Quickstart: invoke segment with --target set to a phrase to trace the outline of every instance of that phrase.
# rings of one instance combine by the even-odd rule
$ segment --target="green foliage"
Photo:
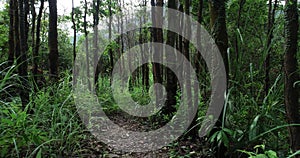
[[[8,5],[5,5],[5,8],[2,10],[0,10],[0,53],[0,61],[1,63],[6,60],[3,59],[6,59],[8,52],[8,44],[9,22],[10,17],[9,19],[8,9]]]
[[[59,84],[42,90],[35,94],[32,94],[31,98],[31,102],[27,105],[26,109],[30,108],[34,111],[34,115],[28,114],[27,110],[23,111],[21,108],[21,104],[19,98],[14,98],[11,103],[1,102],[0,111],[1,120],[0,124],[0,128],[4,130],[0,134],[1,157],[7,156],[16,157],[30,157],[34,156],[39,157],[43,156],[48,157],[63,155],[68,156],[79,154],[81,146],[80,141],[87,136],[83,134],[84,130],[74,105],[71,93],[72,89],[70,81],[70,76],[66,75],[64,79]],[[0,80],[2,86],[4,81],[6,80]]]
[[[286,115],[284,107],[282,61],[285,43],[284,38],[284,23],[283,6],[279,5],[276,14],[274,28],[274,35],[269,48],[267,44],[267,32],[268,10],[267,0],[246,1],[241,10],[240,18],[238,21],[241,0],[226,0],[227,28],[229,40],[228,56],[230,60],[229,83],[230,90],[227,94],[222,121],[222,125],[209,139],[208,143],[222,144],[228,148],[228,154],[244,154],[253,158],[267,157],[272,158],[300,155],[300,151],[288,154],[289,146],[287,142],[288,137],[287,126],[300,126],[296,124],[286,124]],[[18,77],[15,73],[17,66],[6,68],[6,63],[1,61],[7,60],[9,23],[8,4],[0,9],[0,96],[0,157],[78,157],[84,149],[83,141],[88,137],[77,113],[72,96],[72,88],[70,71],[73,63],[72,44],[68,30],[61,27],[72,20],[70,16],[59,16],[59,62],[61,79],[56,85],[52,85],[31,94],[30,103],[26,106],[26,110],[22,111],[20,99],[17,97]],[[111,80],[108,74],[112,69],[108,50],[111,49],[115,52],[113,60],[118,61],[120,45],[115,41],[107,45],[108,39],[101,39],[101,35],[108,32],[99,30],[99,46],[104,51],[98,63],[101,68],[98,93],[98,100],[106,113],[114,114],[120,110],[113,97],[110,85]],[[46,11],[42,19],[40,52],[38,58],[39,68],[48,71],[48,15]],[[199,125],[202,118],[205,114],[209,100],[208,96],[210,92],[209,77],[208,73],[202,73],[200,78],[202,99],[199,105],[198,117]],[[148,104],[150,100],[148,93],[140,84],[140,78],[131,85],[130,94],[134,101],[142,105]],[[170,157],[195,157],[195,153],[184,146],[180,146],[178,142],[168,145]],[[271,50],[270,84],[273,84],[268,92],[264,93],[264,63],[268,50]],[[83,5],[74,8],[77,33],[83,33]],[[101,1],[99,12],[100,18],[109,17],[108,7],[109,0]],[[209,29],[209,9],[205,0],[203,12],[203,26]],[[134,32],[128,36],[132,43],[124,43],[125,49],[139,40],[139,33]],[[146,41],[150,41],[151,35],[149,28],[150,24],[146,24],[142,31],[142,36]],[[191,14],[196,17],[199,7],[199,0],[192,0]],[[116,1],[112,1],[111,5],[113,14],[121,11]],[[149,116],[150,126],[156,127],[160,126],[159,121]],[[85,53],[78,45],[77,50],[77,57],[85,59]],[[88,20],[96,10],[89,1]],[[159,113],[154,117],[161,117],[164,122],[170,120],[170,116]],[[86,37],[79,34],[77,44],[82,46]],[[90,32],[88,36],[89,43],[93,45],[92,38],[93,34]],[[175,149],[178,147],[185,151],[186,155],[182,156],[180,152]],[[177,101],[178,108],[181,92],[178,90]],[[32,49],[29,49],[28,56],[31,60]],[[92,26],[92,22],[88,21],[88,31]],[[300,81],[296,81],[295,86],[299,86]],[[92,55],[88,60],[93,63]],[[33,114],[29,114],[29,109],[33,110]],[[191,45],[190,52],[195,51]],[[300,60],[300,52],[297,59]],[[150,78],[150,84],[154,79]],[[31,38],[29,34],[29,45]]]
[[[275,151],[271,150],[267,150],[265,149],[265,145],[256,145],[254,148],[255,152],[252,152],[243,150],[239,150],[239,151],[248,155],[249,157],[250,158],[278,158],[277,153]],[[262,151],[262,153],[259,152],[260,148]]]

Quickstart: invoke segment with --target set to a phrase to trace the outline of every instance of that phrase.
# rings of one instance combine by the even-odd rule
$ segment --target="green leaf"
[[[277,153],[275,151],[269,150],[264,153],[270,158],[278,158]]]
[[[259,145],[254,146],[254,149],[261,148],[263,150],[265,150],[265,145],[263,144]]]
[[[288,158],[292,158],[297,155],[300,155],[300,150],[297,151],[289,156],[288,157]]]
[[[229,134],[229,135],[233,135],[234,132],[231,130],[227,128],[223,128],[223,131]]]
[[[255,158],[269,158],[264,154],[259,154],[255,156],[253,157]]]
[[[4,118],[0,121],[3,123],[9,125],[13,125],[15,123],[9,119]]]
[[[222,132],[222,140],[226,148],[227,147],[229,146],[229,140],[225,132]]]
[[[39,149],[38,154],[37,152],[36,158],[41,158],[42,156],[41,157],[42,151],[42,149]]]
[[[257,123],[259,119],[260,115],[257,115],[253,121],[250,127],[249,134],[249,140],[252,141],[257,135]]]
[[[210,138],[210,141],[213,142],[216,137],[218,133],[219,132],[215,132]]]
[[[222,136],[222,132],[218,132],[217,138],[217,142],[219,142],[221,140]]]

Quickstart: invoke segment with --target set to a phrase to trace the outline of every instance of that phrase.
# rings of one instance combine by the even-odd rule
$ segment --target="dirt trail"
[[[193,157],[197,158],[206,157],[211,157],[212,153],[208,146],[207,142],[199,139],[193,140],[184,138],[181,138],[174,142],[169,146],[163,148],[159,150],[142,153],[128,153],[120,151],[117,151],[111,147],[108,146],[101,142],[96,140],[89,132],[88,135],[89,139],[84,139],[85,149],[85,154],[81,154],[82,158],[83,157],[120,158],[164,158],[175,157],[173,158],[182,157]],[[146,118],[136,118],[131,116],[124,113],[116,113],[109,115],[110,119],[123,128],[128,130],[139,131],[147,131],[152,130],[158,128],[153,125],[149,124],[149,120]],[[111,133],[115,133],[112,130]]]

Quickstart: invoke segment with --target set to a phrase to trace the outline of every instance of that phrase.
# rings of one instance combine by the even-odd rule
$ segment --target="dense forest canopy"
[[[0,0],[0,157],[218,157],[300,157],[300,40],[299,19],[300,1],[294,0],[123,0]]]

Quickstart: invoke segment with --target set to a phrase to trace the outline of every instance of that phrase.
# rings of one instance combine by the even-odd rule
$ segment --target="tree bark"
[[[200,52],[197,52],[195,60],[195,70],[197,74],[197,77],[199,80],[200,76],[200,68],[201,70],[200,64],[201,56]],[[197,21],[200,25],[202,22],[203,16],[202,18],[203,10],[203,0],[199,0],[199,6],[197,16]],[[197,44],[200,45],[201,43],[201,36],[200,31],[199,29],[201,28],[198,28],[197,33],[198,38],[197,39]]]
[[[59,76],[58,71],[58,55],[59,57],[58,48],[58,41],[57,22],[57,0],[48,0],[49,4],[49,27],[48,38],[49,56],[49,67],[50,79],[55,82],[58,81]]]
[[[229,69],[227,53],[228,43],[228,37],[226,25],[226,18],[225,1],[223,0],[211,0],[213,1],[209,1],[210,19],[210,24],[212,31],[213,36],[215,40],[216,45],[217,45],[222,56],[225,67],[227,79],[228,82],[229,73]],[[227,149],[226,148],[222,143],[219,147],[215,142],[214,146],[218,147],[217,148],[215,155],[217,157],[224,157],[225,154]],[[221,112],[221,114],[218,119],[215,126],[218,127],[214,129],[209,133],[212,135],[216,132],[217,128],[220,128],[222,125],[223,112]]]
[[[167,93],[167,97],[165,111],[162,113],[167,114],[171,114],[177,111],[175,107],[176,103],[177,82],[176,76],[170,68],[168,68],[166,69],[167,81],[166,89]],[[167,32],[167,38],[166,45],[171,46],[173,49],[175,46],[175,38],[176,34],[174,32],[168,31]],[[173,52],[172,53],[171,57],[167,55],[168,53],[166,55],[166,59],[170,62],[170,67],[174,70],[176,66],[176,58],[174,50],[165,50]],[[169,27],[173,26],[173,28],[176,24],[174,17],[172,16],[170,12],[168,12],[168,23]],[[168,3],[168,8],[175,9],[176,9],[176,5],[175,0],[169,0]]]
[[[145,65],[144,63],[142,70],[143,68],[143,75],[144,83],[143,81],[146,91],[148,91],[150,86],[149,81],[149,65],[147,62]],[[147,34],[148,30],[144,29],[142,30],[143,32],[142,31],[143,36],[142,39],[145,44],[148,40],[149,41]],[[148,47],[149,49],[148,45],[145,45],[144,50],[142,51],[147,52],[149,51]],[[148,0],[144,0],[144,5],[146,11],[147,1]],[[149,61],[149,57],[148,55],[144,57],[145,59],[145,60]],[[143,20],[144,20],[143,22],[145,25],[146,21],[146,17],[144,17]]]
[[[108,4],[109,14],[109,40],[111,43],[112,33],[112,16],[111,18],[112,14],[112,10],[111,7],[112,3],[110,2],[113,0],[109,0],[109,6]],[[109,50],[110,62],[111,69],[111,73],[112,75],[113,65],[114,67],[114,62],[112,49],[110,46]]]
[[[37,68],[36,68],[37,66],[36,61],[35,63],[37,56],[36,57],[34,53],[35,53],[35,48],[36,50],[35,43],[36,45],[35,41],[35,37],[36,21],[36,13],[34,3],[35,5],[35,0],[31,0],[30,3],[31,1],[31,7],[32,23],[31,31],[32,39],[32,45],[31,43],[32,51],[32,62],[33,68],[32,72],[33,74],[34,82],[37,83]],[[35,91],[37,91],[37,86],[34,86]]]
[[[269,77],[270,69],[270,60],[272,51],[271,44],[273,37],[273,27],[275,19],[275,13],[277,6],[277,0],[275,0],[274,5],[274,7],[272,7],[272,0],[269,0],[269,4],[268,21],[268,26],[267,35],[268,33],[267,40],[267,46],[266,44],[267,51],[267,55],[265,61],[265,83],[264,88],[265,96],[269,95],[268,94],[269,89],[270,85],[270,75]]]
[[[15,45],[14,40],[14,11],[15,7],[14,0],[9,0],[9,15],[10,19],[9,30],[9,47],[8,62],[8,66],[12,66],[14,61],[14,49]]]
[[[297,0],[286,0],[286,8],[285,12],[286,26],[286,46],[284,60],[285,87],[284,89],[285,101],[285,105],[288,123],[293,124],[300,124],[300,116],[299,109],[300,111],[299,98],[299,86],[293,84],[297,81],[299,81],[299,76],[297,72],[297,60],[296,56],[298,49],[297,43],[299,38],[297,36],[299,32],[298,31],[299,26],[298,17]],[[291,149],[295,152],[295,151],[300,150],[300,126],[289,126],[290,141],[290,145]]]
[[[239,65],[240,67],[239,60],[240,56],[238,55],[240,54],[239,45],[241,43],[238,43],[239,39],[238,41],[239,36],[237,31],[234,33],[236,33],[234,41],[235,57],[235,61],[236,61],[235,65],[235,69],[233,73],[233,78],[237,77],[236,76],[236,74],[239,70]],[[239,0],[239,7],[238,11],[237,24],[237,28],[235,29],[239,30],[240,28],[240,23],[243,9],[244,3],[245,5],[246,0]]]
[[[43,12],[44,6],[44,0],[41,0],[40,3],[41,3],[40,5],[39,12],[37,18],[36,33],[35,48],[33,50],[33,73],[35,77],[35,79],[34,77],[36,83],[38,83],[37,74],[38,76],[38,59],[40,44],[40,42],[41,38],[40,40],[41,24],[41,20]]]
[[[152,63],[153,67],[152,65],[154,83],[158,83],[162,84],[162,79],[161,68],[159,63]],[[153,26],[161,26],[162,18],[161,20],[162,10],[160,9],[152,9],[152,20]],[[162,44],[163,41],[162,36],[162,30],[157,28],[153,28],[152,31],[152,38],[153,42],[157,42]],[[154,49],[152,49],[153,53],[153,59],[157,61],[158,61],[163,58],[157,53],[160,51],[162,51],[162,47],[154,47]],[[159,103],[160,105],[160,98],[162,94],[158,90],[154,89],[156,96],[156,101],[157,107]],[[156,5],[154,0],[151,0],[151,4],[153,7],[156,6],[161,6],[163,5],[163,1],[161,0],[157,1]]]
[[[100,0],[93,0],[93,7],[94,11],[93,18],[93,28],[94,34],[93,39],[94,37],[93,42],[94,42],[93,45],[94,49],[93,54],[93,69],[94,67],[93,71],[93,75],[94,74],[98,73],[96,72],[98,60],[98,49],[99,51],[98,42],[98,32],[99,16],[99,8]],[[95,76],[94,84],[97,84],[98,81],[97,81]]]
[[[85,39],[85,43],[86,59],[86,67],[87,71],[85,72],[87,72],[86,76],[87,74],[87,79],[88,89],[91,90],[90,75],[90,69],[89,54],[89,41],[88,37],[87,24],[87,10],[88,12],[87,8],[88,10],[87,5],[87,0],[84,0],[85,3],[84,4],[85,11],[84,12],[84,29]]]
[[[20,91],[20,96],[24,110],[29,101],[28,83],[27,65],[28,67],[27,56],[27,50],[28,46],[27,41],[27,34],[26,30],[27,18],[26,13],[24,9],[25,3],[27,1],[21,0],[18,1],[18,5],[19,17],[18,22],[15,21],[16,29],[15,39],[16,38],[17,42],[14,44],[19,45],[16,52],[16,55],[18,67],[18,71],[20,78],[21,84]]]
[[[71,19],[73,27],[73,60],[75,63],[76,55],[76,40],[77,42],[76,31],[77,31],[76,28],[75,17],[74,19],[75,14],[74,1],[75,0],[72,0],[72,6]]]

